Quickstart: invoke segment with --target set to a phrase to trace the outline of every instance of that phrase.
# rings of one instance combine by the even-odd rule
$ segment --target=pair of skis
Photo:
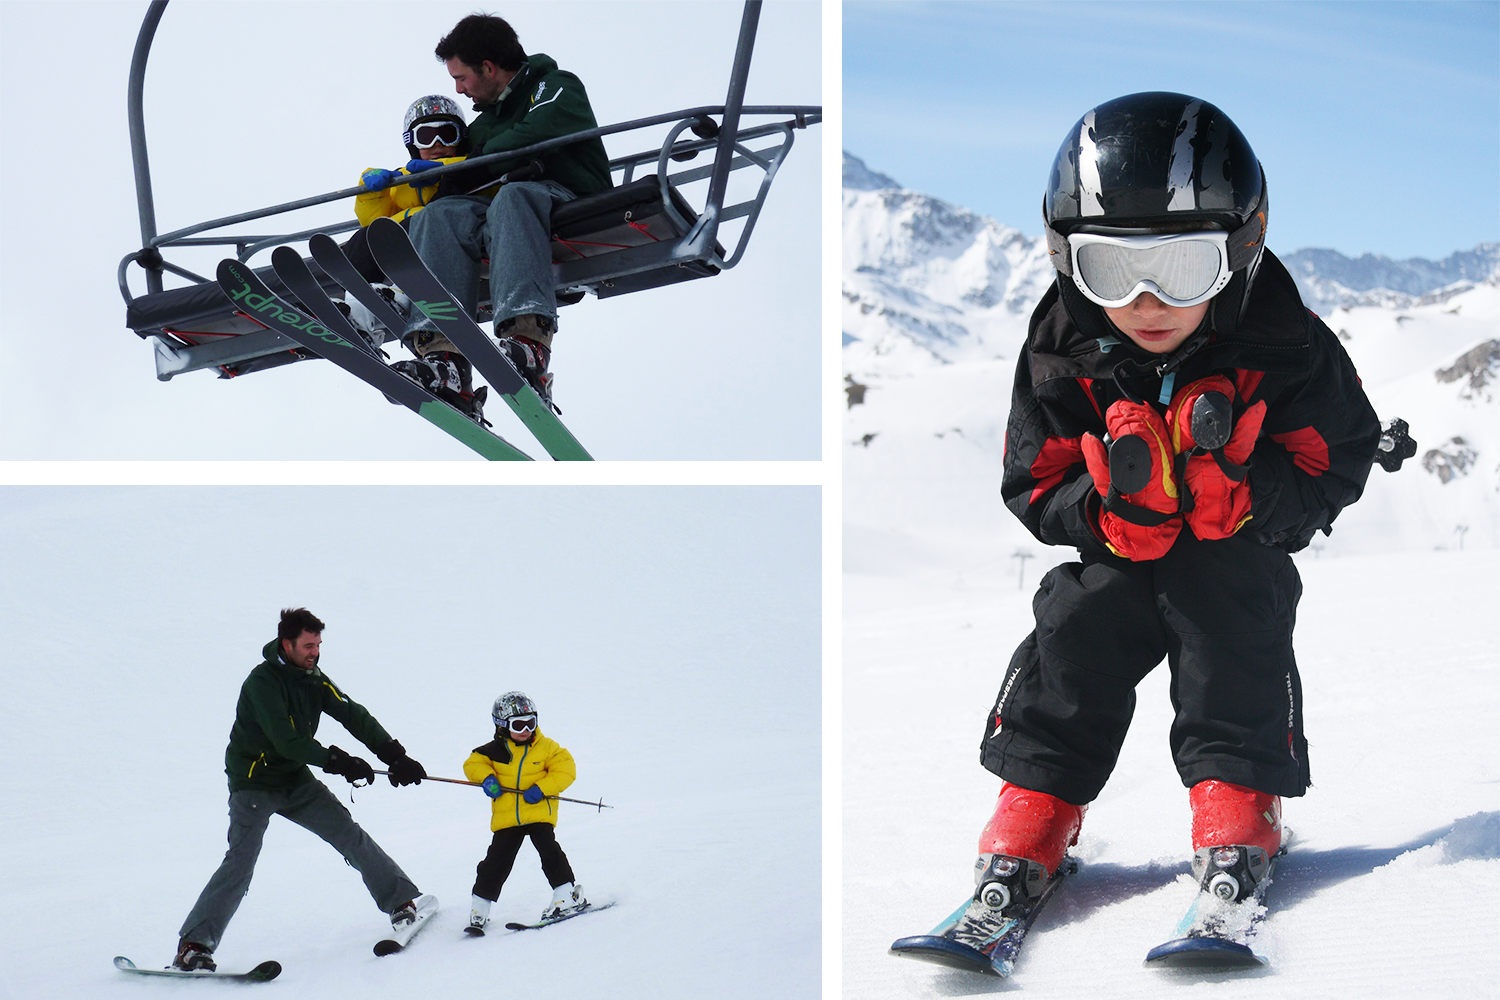
[[[1023,941],[1040,912],[1066,877],[1077,871],[1077,861],[1067,858],[1037,897],[1012,916],[977,919],[969,913],[975,903],[969,899],[928,934],[901,938],[891,944],[890,953],[971,972],[1001,977],[1009,976]],[[1249,944],[1265,915],[1264,898],[1277,862],[1287,852],[1284,842],[1250,896],[1237,903],[1228,903],[1202,888],[1176,928],[1172,939],[1148,951],[1145,962],[1156,967],[1228,970],[1265,967],[1267,960],[1253,951]]]
[[[151,976],[199,979],[211,979],[236,982],[267,982],[276,978],[282,971],[280,963],[273,961],[264,962],[245,973],[231,973],[205,970],[193,971],[139,968],[125,956],[117,956],[114,960],[115,967],[124,972]],[[438,910],[439,903],[436,897],[424,894],[416,899],[416,918],[374,944],[373,952],[377,956],[384,957],[404,950]],[[507,922],[505,926],[512,931],[537,929],[612,907],[615,903],[611,901],[590,905],[582,909],[549,919],[544,919],[535,923]],[[482,930],[475,936],[482,936]]]
[[[406,406],[489,460],[529,460],[523,451],[385,363],[377,347],[366,340],[330,298],[300,255],[287,246],[273,251],[272,265],[278,277],[316,320],[279,297],[245,264],[235,259],[223,259],[216,272],[219,285],[242,313],[284,334],[312,352],[331,361],[381,391],[390,401]],[[402,226],[389,219],[378,219],[367,230],[370,249],[383,271],[444,334],[487,380],[555,460],[591,460],[590,456],[493,341],[466,312],[419,257]],[[332,238],[319,233],[308,241],[316,262],[398,339],[406,326],[401,315],[364,280]]]
[[[534,923],[528,923],[513,921],[505,923],[506,930],[519,931],[542,928],[587,914],[610,908],[615,905],[614,900],[597,904],[591,903],[581,909],[568,912],[556,917],[542,919]],[[486,936],[483,928],[471,925],[465,928],[465,933],[472,937],[479,937]]]

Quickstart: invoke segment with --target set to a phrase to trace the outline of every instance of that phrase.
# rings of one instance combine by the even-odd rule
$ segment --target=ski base
[[[964,971],[1006,978],[1013,971],[1015,959],[1026,936],[1041,910],[1064,878],[1077,870],[1077,860],[1067,858],[1039,895],[1022,914],[1000,919],[977,946],[959,940],[960,924],[973,900],[967,900],[929,934],[904,937],[893,942],[889,950],[892,955],[914,959]]]
[[[611,901],[597,904],[592,904],[580,910],[552,919],[539,921],[535,923],[508,922],[504,925],[508,930],[517,931],[531,929],[537,929],[566,921],[583,915],[600,911],[611,907],[616,904]]]
[[[425,894],[416,898],[417,912],[415,921],[398,931],[394,931],[387,937],[377,942],[373,949],[375,955],[381,957],[403,951],[431,917],[437,912],[439,906],[437,897]]]
[[[118,956],[113,959],[115,967],[121,971],[144,975],[197,979],[215,979],[223,981],[252,982],[267,982],[276,978],[282,971],[281,965],[275,961],[266,961],[243,973],[231,973],[204,970],[190,971],[174,969],[155,969],[139,968],[129,959],[123,956]]]
[[[1268,965],[1268,960],[1255,954],[1248,946],[1231,940],[1214,937],[1188,937],[1170,941],[1151,949],[1146,958],[1146,963],[1165,968],[1230,969],[1259,968]]]

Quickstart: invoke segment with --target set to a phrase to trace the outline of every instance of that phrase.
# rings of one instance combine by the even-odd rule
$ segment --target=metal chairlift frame
[[[600,298],[708,275],[732,268],[741,260],[777,170],[791,149],[795,131],[822,122],[821,106],[743,104],[762,0],[745,0],[725,104],[691,108],[605,126],[422,172],[419,182],[425,187],[447,174],[485,163],[521,160],[586,139],[621,134],[674,122],[660,147],[610,160],[610,169],[621,173],[621,186],[630,184],[641,167],[654,166],[661,210],[676,227],[677,238],[554,263],[554,281],[560,294],[592,292]],[[217,287],[215,282],[167,260],[162,251],[168,247],[232,246],[241,262],[280,245],[303,242],[316,233],[335,235],[360,228],[354,220],[291,233],[265,235],[221,234],[214,231],[355,196],[364,189],[352,187],[217,219],[158,235],[145,134],[143,103],[145,71],[154,35],[169,0],[151,0],[137,39],[130,71],[128,95],[129,131],[143,247],[123,257],[116,277],[127,308],[163,292],[166,271],[199,285]],[[161,381],[191,370],[229,366],[277,355],[276,364],[302,359],[296,344],[278,333],[258,328],[201,344],[188,343],[165,329],[135,329],[139,336],[155,339],[157,376]],[[763,170],[761,183],[752,199],[724,206],[730,172],[752,166]],[[707,179],[709,184],[703,208],[691,219],[682,210],[686,204],[676,187]],[[716,240],[720,224],[742,217],[745,221],[732,251],[726,252]],[[669,172],[672,164],[712,149],[712,164]],[[132,295],[128,280],[131,263],[145,270],[146,296]],[[741,128],[743,116],[778,116],[784,119]],[[762,138],[773,138],[773,144],[754,151],[746,144]],[[683,132],[691,128],[696,138],[678,142]]]

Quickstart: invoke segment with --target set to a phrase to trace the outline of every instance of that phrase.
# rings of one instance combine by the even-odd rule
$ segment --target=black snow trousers
[[[1201,542],[1185,528],[1172,548],[1160,560],[1137,562],[1105,556],[1057,566],[1044,576],[1034,601],[1036,628],[1015,651],[986,726],[980,754],[983,766],[1011,783],[1081,805],[1096,799],[1113,769],[1134,712],[1136,685],[1165,658],[1171,672],[1170,696],[1176,717],[1170,731],[1171,753],[1185,787],[1213,778],[1281,796],[1302,796],[1310,782],[1302,719],[1302,695],[1291,640],[1302,583],[1286,552],[1261,543],[1248,531],[1224,540]]]
[[[500,829],[494,832],[491,844],[484,859],[478,864],[472,894],[493,901],[498,900],[501,889],[511,871],[521,845],[528,835],[539,856],[544,874],[552,888],[576,881],[569,861],[556,840],[554,827],[549,823],[535,823]]]

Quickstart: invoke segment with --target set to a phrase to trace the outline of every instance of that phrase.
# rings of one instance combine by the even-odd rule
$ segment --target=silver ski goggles
[[[508,720],[508,728],[513,732],[531,732],[535,731],[537,724],[537,716],[532,715],[514,717]]]
[[[1180,308],[1196,305],[1212,298],[1228,284],[1232,276],[1227,246],[1228,234],[1221,231],[1200,231],[1184,233],[1122,236],[1075,232],[1067,237],[1073,282],[1084,296],[1102,307],[1115,308],[1127,305],[1144,292],[1150,292],[1167,305]]]

